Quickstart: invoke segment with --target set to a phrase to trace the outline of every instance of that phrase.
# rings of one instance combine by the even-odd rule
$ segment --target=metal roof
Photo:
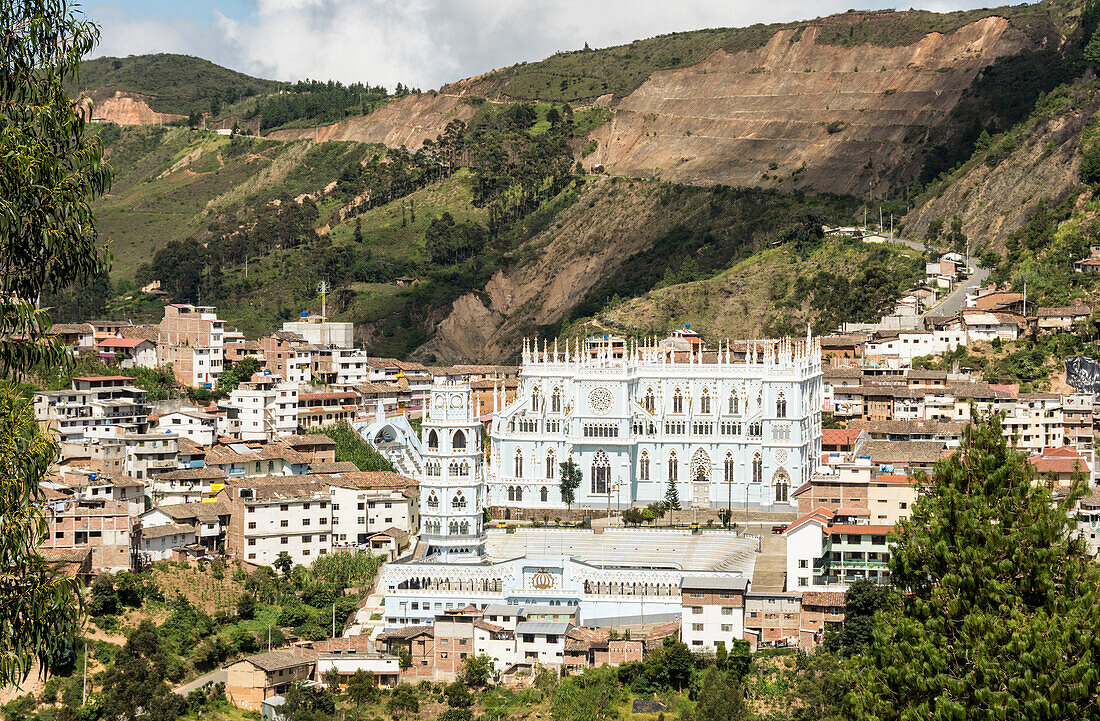
[[[567,633],[571,626],[571,624],[563,622],[531,622],[525,621],[517,624],[516,633],[555,635],[563,635]]]

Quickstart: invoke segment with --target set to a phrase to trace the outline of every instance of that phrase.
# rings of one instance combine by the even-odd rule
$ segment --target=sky
[[[251,75],[280,80],[318,79],[381,84],[392,89],[398,82],[423,90],[518,62],[540,60],[558,51],[611,46],[669,32],[806,19],[848,10],[851,0],[543,0],[79,0],[82,11],[101,26],[101,43],[92,56],[169,52],[195,55]],[[940,12],[999,4],[969,0],[930,0],[913,6]],[[897,7],[898,3],[874,1],[858,4],[859,10]]]

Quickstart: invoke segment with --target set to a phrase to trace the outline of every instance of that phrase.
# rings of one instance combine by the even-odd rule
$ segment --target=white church
[[[636,344],[611,337],[567,344],[524,343],[519,395],[509,406],[494,409],[491,452],[485,472],[489,506],[564,509],[559,485],[560,463],[571,459],[580,469],[584,479],[575,492],[574,508],[625,508],[663,500],[670,480],[676,485],[682,507],[790,510],[790,493],[809,478],[820,459],[822,378],[820,342],[809,335],[802,339],[744,341],[707,351],[698,334],[686,328],[659,342]]]
[[[378,586],[383,594],[387,627],[430,624],[437,613],[472,605],[531,604],[576,607],[581,624],[620,625],[678,619],[682,612],[682,587],[731,583],[750,588],[758,545],[749,537],[722,531],[698,534],[685,530],[609,528],[597,535],[591,530],[556,528],[486,529],[482,516],[489,505],[560,509],[559,462],[572,459],[583,471],[573,507],[629,506],[663,499],[669,477],[676,483],[685,506],[712,507],[741,502],[752,508],[789,510],[790,485],[808,479],[821,448],[820,413],[822,378],[819,343],[815,339],[747,342],[706,351],[697,335],[685,329],[663,341],[636,345],[610,338],[564,347],[524,344],[520,397],[506,408],[495,408],[489,453],[481,448],[480,410],[468,385],[439,381],[433,386],[421,429],[421,506],[423,557],[384,564]],[[723,640],[740,639],[740,628],[728,623]]]

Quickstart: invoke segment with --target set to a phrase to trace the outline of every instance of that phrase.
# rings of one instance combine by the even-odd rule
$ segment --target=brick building
[[[195,387],[213,388],[224,367],[224,321],[219,319],[213,307],[184,304],[170,304],[165,306],[163,318],[159,325],[157,344],[157,359],[160,364],[170,364],[175,378],[184,385]]]

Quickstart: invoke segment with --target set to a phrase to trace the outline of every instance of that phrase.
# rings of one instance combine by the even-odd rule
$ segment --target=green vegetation
[[[336,442],[335,457],[337,462],[352,462],[362,471],[394,471],[393,465],[368,444],[360,438],[347,422],[342,421],[310,432],[324,434]]]
[[[338,82],[300,81],[294,84],[286,86],[280,94],[270,96],[258,102],[249,117],[260,116],[260,128],[262,132],[282,127],[321,124],[343,120],[350,116],[367,114],[392,97],[400,97],[411,93],[420,94],[419,89],[413,90],[398,83],[395,92],[392,96],[384,86],[371,86],[366,83],[355,83],[345,86]]]
[[[233,71],[197,57],[171,54],[150,54],[123,58],[102,57],[82,63],[79,78],[68,79],[65,89],[73,98],[81,91],[100,89],[137,93],[148,97],[147,101],[152,109],[159,112],[186,115],[197,112],[209,112],[216,116],[220,114],[222,108],[245,98],[277,92],[287,84],[259,79]]]
[[[587,48],[557,54],[539,62],[517,64],[476,81],[475,88],[491,97],[496,94],[518,99],[576,103],[591,100],[608,93],[620,98],[634,91],[655,71],[695,64],[719,49],[732,53],[760,48],[780,29],[794,29],[796,39],[806,27],[821,27],[817,43],[846,46],[866,44],[893,46],[913,44],[930,32],[948,33],[962,26],[989,16],[1001,16],[1028,35],[1037,46],[1057,44],[1066,27],[1071,10],[1067,3],[1045,3],[946,13],[913,10],[907,11],[853,12],[812,21],[768,25],[758,24],[742,28],[710,29],[662,35],[628,44],[595,50]]]
[[[1100,661],[1100,648],[1077,639],[1100,635],[1100,572],[1082,540],[1076,538],[1072,509],[1086,487],[1080,477],[1067,495],[1056,497],[1044,482],[1039,484],[1024,454],[1008,447],[997,416],[966,428],[960,451],[936,465],[928,491],[920,496],[909,519],[900,524],[890,559],[891,583],[906,592],[876,617],[873,641],[851,666],[852,690],[844,704],[847,716],[859,719],[1036,717],[1055,719],[1096,718],[1100,679],[1094,671]],[[967,648],[965,658],[943,650]]]

